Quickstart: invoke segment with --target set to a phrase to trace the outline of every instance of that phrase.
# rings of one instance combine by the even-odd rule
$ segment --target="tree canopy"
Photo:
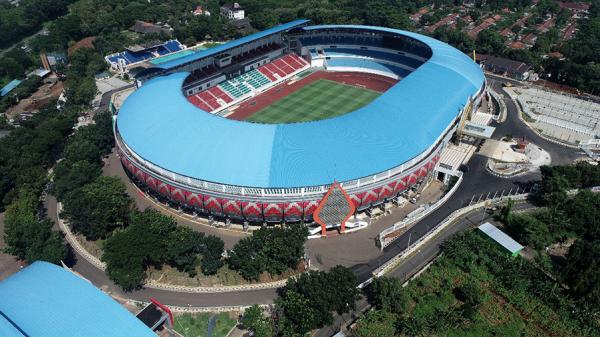
[[[145,278],[145,271],[150,266],[160,269],[164,264],[168,264],[192,276],[196,276],[196,268],[201,260],[202,272],[206,275],[214,274],[222,266],[221,257],[224,245],[222,240],[214,236],[205,237],[203,233],[195,231],[186,227],[178,227],[174,218],[164,215],[157,210],[147,209],[142,212],[136,210],[131,213],[128,227],[112,234],[106,241],[102,258],[107,264],[107,274],[117,283],[127,290],[135,288],[141,285]]]
[[[68,220],[71,227],[75,232],[83,234],[88,240],[95,240],[101,238],[106,238],[114,229],[125,226],[132,208],[132,201],[126,192],[125,186],[119,178],[103,176],[99,176],[94,181],[68,193],[64,200],[64,205],[63,216]]]
[[[292,225],[284,228],[272,227],[267,227],[254,231],[252,236],[241,239],[232,249],[229,254],[228,263],[231,269],[238,271],[245,279],[257,280],[262,273],[267,272],[272,275],[278,275],[289,269],[295,269],[298,265],[304,255],[304,245],[309,231],[303,226]]]
[[[353,272],[347,268],[337,265],[328,272],[310,271],[302,274],[296,278],[289,279],[280,296],[275,302],[278,315],[278,331],[284,331],[283,335],[290,336],[302,335],[313,329],[322,327],[333,322],[332,312],[345,313],[355,308],[355,302],[358,298],[357,280]]]
[[[7,246],[5,250],[8,253],[14,255],[20,259],[31,263],[37,260],[42,260],[57,264],[65,260],[68,254],[68,249],[63,240],[62,233],[52,230],[52,223],[49,219],[39,220],[36,217],[39,202],[37,196],[31,191],[23,189],[18,197],[7,209],[4,220],[5,224],[5,240]]]

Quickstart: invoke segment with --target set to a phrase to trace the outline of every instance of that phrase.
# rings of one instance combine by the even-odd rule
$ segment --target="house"
[[[171,35],[171,31],[170,29],[160,25],[147,22],[143,21],[137,20],[134,25],[130,28],[131,31],[142,34],[151,34],[160,33],[162,32],[168,35]]]
[[[245,12],[243,8],[237,2],[235,3],[229,3],[225,4],[220,8],[221,10],[221,14],[225,17],[232,21],[239,20],[241,20],[245,18]]]
[[[203,9],[203,7],[199,5],[192,11],[192,14],[195,16],[205,15],[203,16],[209,16],[212,14],[207,10]]]
[[[523,37],[522,42],[527,45],[532,46],[534,45],[538,37],[534,34],[532,33],[530,33]]]
[[[62,52],[54,52],[52,53],[40,53],[40,58],[43,68],[47,70],[50,70],[58,64],[66,64],[67,62],[67,54]]]
[[[563,34],[563,39],[566,40],[570,40],[573,36],[576,33],[577,29],[576,23],[571,23],[565,30]]]
[[[564,60],[565,58],[563,54],[559,52],[551,52],[547,54],[547,57],[553,58],[561,60]]]
[[[513,41],[515,42],[511,42],[509,45],[510,48],[516,50],[521,50],[526,48],[526,46],[520,41]]]
[[[588,3],[584,3],[564,2],[559,2],[559,7],[562,9],[567,9],[573,12],[574,13],[582,13],[586,14],[588,13],[590,8],[590,4]]]
[[[456,22],[456,20],[459,16],[460,15],[456,13],[452,13],[447,16],[441,19],[437,22],[427,28],[427,30],[431,33],[435,31],[437,29],[442,26],[450,25]]]
[[[235,28],[236,30],[242,34],[248,34],[252,32],[253,30],[252,26],[251,26],[249,18],[245,18],[243,19],[231,21],[231,23]]]
[[[500,245],[509,252],[512,257],[518,256],[524,247],[498,228],[490,223],[487,222],[477,227],[480,231]]]
[[[550,18],[537,26],[537,30],[542,33],[544,33],[546,32],[555,25],[556,18]]]
[[[504,28],[500,33],[500,35],[506,38],[511,37],[514,35],[513,31],[509,28]]]
[[[422,8],[418,10],[419,11],[409,16],[410,20],[415,21],[413,22],[418,22],[423,15],[429,12],[430,8],[428,7],[422,7]]]
[[[533,74],[533,70],[532,66],[523,62],[511,60],[509,59],[482,54],[477,54],[477,62],[483,65],[484,69],[491,72],[508,76],[514,78],[518,80],[526,80]]]

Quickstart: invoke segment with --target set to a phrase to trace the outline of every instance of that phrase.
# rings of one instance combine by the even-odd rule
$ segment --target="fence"
[[[174,292],[189,293],[216,293],[233,292],[248,291],[264,289],[273,289],[282,287],[287,283],[287,278],[279,281],[262,283],[228,286],[202,287],[184,286],[161,283],[152,281],[148,281],[144,286],[150,288]],[[57,202],[57,220],[59,227],[64,234],[67,241],[76,252],[88,262],[103,272],[106,270],[106,264],[86,250],[73,233],[65,222],[59,217],[62,210],[62,204]]]
[[[418,214],[411,217],[407,217],[401,221],[396,223],[390,227],[384,230],[380,233],[378,238],[379,242],[380,249],[382,250],[392,242],[399,236],[397,235],[392,235],[392,234],[405,228],[417,222],[438,208],[450,198],[455,192],[457,190],[463,179],[462,171],[458,179],[452,188],[439,200]]]
[[[484,207],[490,203],[503,203],[509,200],[507,199],[518,200],[525,200],[529,194],[527,192],[522,194],[508,195],[490,199],[486,199],[457,210],[452,213],[441,222],[433,227],[423,236],[410,245],[404,250],[389,260],[373,271],[373,276],[378,277],[382,276],[392,270],[401,262],[403,258],[410,255],[430,239],[434,237],[447,227],[452,224],[461,217],[479,208]]]
[[[496,116],[495,119],[499,122],[504,122],[507,116],[507,108],[503,98],[502,99],[502,95],[490,89],[488,92],[493,99],[493,100],[497,102],[500,110]]]

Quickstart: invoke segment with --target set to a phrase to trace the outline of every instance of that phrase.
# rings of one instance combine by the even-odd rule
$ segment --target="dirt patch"
[[[30,96],[22,100],[16,105],[9,108],[6,112],[7,118],[12,119],[22,113],[31,113],[36,112],[43,106],[49,102],[59,97],[64,88],[63,83],[59,81],[54,84],[44,84],[39,87],[37,91]]]

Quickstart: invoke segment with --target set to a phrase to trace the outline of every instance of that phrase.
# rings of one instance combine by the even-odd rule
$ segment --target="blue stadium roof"
[[[7,337],[19,336],[38,337],[104,337],[108,336],[115,337],[157,337],[154,333],[132,314],[108,296],[92,285],[68,271],[47,262],[36,262],[0,283],[0,336]]]
[[[128,98],[120,109],[117,121],[118,128],[124,141],[136,154],[158,166],[178,174],[209,181],[240,186],[271,188],[302,187],[329,184],[335,179],[342,182],[372,175],[403,164],[428,149],[452,122],[466,103],[483,85],[484,77],[480,68],[469,57],[443,42],[411,32],[377,27],[353,26],[316,26],[309,29],[340,27],[367,29],[390,32],[409,36],[426,43],[433,51],[432,57],[417,69],[365,107],[338,117],[313,122],[286,124],[259,124],[232,120],[206,113],[193,105],[183,95],[181,85],[188,73],[178,73],[150,80]]]
[[[301,19],[293,21],[287,23],[275,26],[266,30],[255,33],[230,42],[207,49],[199,51],[189,55],[170,61],[158,64],[156,66],[163,69],[168,69],[209,56],[218,54],[227,50],[264,37],[291,29],[309,22],[309,20]]]

